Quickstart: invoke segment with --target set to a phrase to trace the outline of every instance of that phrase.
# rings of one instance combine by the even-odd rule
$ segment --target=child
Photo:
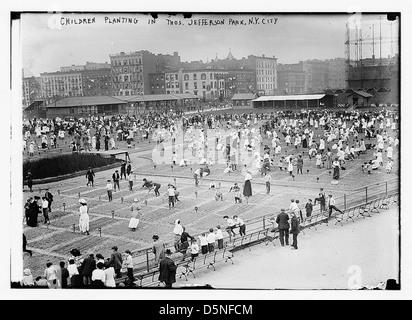
[[[298,211],[300,218],[302,222],[304,221],[302,211],[299,206],[299,200],[296,200],[295,203],[296,203],[298,207]]]
[[[112,196],[113,186],[111,182],[111,180],[107,180],[107,183],[106,188],[109,200],[110,203],[112,200]]]
[[[191,252],[191,261],[195,261],[193,260],[198,256],[199,250],[199,246],[195,238],[192,238],[191,240],[191,244],[190,248]]]
[[[389,159],[387,164],[386,167],[387,174],[390,174],[392,170],[393,164],[393,160],[391,159]]]
[[[310,217],[312,213],[313,209],[312,199],[309,199],[305,206],[306,212],[306,217]]]
[[[217,228],[216,233],[216,238],[218,245],[218,249],[223,249],[223,233],[222,233],[220,225],[217,225],[216,228]]]
[[[322,156],[319,152],[316,156],[316,164],[317,168],[321,169],[319,168],[321,168],[322,160]]]
[[[283,165],[284,157],[282,157],[284,156],[280,157],[278,162],[278,166],[281,172],[282,170],[283,172]]]
[[[214,180],[213,179],[210,183],[209,187],[209,191],[211,189],[215,189],[216,185]]]
[[[222,202],[223,200],[223,194],[221,190],[220,189],[216,189],[215,196],[216,201],[218,201],[220,199]]]
[[[206,233],[202,233],[199,237],[199,240],[202,254],[207,254],[208,252],[208,243],[207,238],[205,234]]]
[[[214,247],[216,239],[216,234],[214,232],[213,228],[210,228],[209,231],[209,233],[207,237],[207,248],[209,252],[213,252],[214,251]]]
[[[364,165],[364,170],[368,172],[368,174],[371,174],[371,166],[370,162],[365,162]]]

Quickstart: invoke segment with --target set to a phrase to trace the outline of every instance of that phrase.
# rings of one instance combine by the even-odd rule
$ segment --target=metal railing
[[[399,187],[397,178],[389,181],[369,185],[358,189],[351,193],[335,198],[336,206],[342,210],[362,205],[381,198],[399,193]],[[135,271],[141,271],[146,270],[148,273],[153,267],[157,267],[154,261],[154,254],[151,248],[143,248],[138,250],[133,251],[132,255],[134,259]],[[274,227],[274,219],[279,212],[276,212],[267,214],[244,221],[247,226],[247,234],[261,231],[269,228]],[[319,208],[313,211],[311,218],[312,222],[307,225],[307,227],[318,224],[322,220],[321,218],[327,217],[327,213],[321,213]],[[174,248],[174,241],[164,242],[166,248]],[[224,238],[225,245],[232,242],[232,238],[227,235]],[[198,237],[201,233],[191,235],[194,237]],[[305,213],[303,212],[303,216],[305,217]]]

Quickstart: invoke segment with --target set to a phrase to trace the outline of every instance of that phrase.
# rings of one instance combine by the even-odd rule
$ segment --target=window
[[[204,80],[202,83],[202,89],[206,89],[206,83]]]
[[[184,81],[189,81],[189,76],[190,75],[186,74],[184,76]]]
[[[185,82],[185,90],[188,90],[189,85],[188,82]]]
[[[197,74],[195,74],[197,73],[193,74],[193,80],[197,80]]]
[[[206,75],[207,74],[203,73],[201,75],[201,80],[206,80]]]
[[[178,74],[175,74],[175,79],[178,80]]]
[[[194,82],[194,89],[197,89],[197,82]]]
[[[210,73],[210,78],[212,81],[213,77],[213,73]]]

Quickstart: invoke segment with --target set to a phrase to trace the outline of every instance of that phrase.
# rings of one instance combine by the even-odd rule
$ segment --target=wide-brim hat
[[[79,203],[82,204],[87,204],[86,200],[84,198],[80,198],[82,199],[79,199]]]
[[[139,202],[139,199],[138,198],[134,198],[133,201],[135,202]]]
[[[153,235],[152,238],[154,240],[158,240],[159,238],[159,236],[157,235]]]
[[[170,249],[166,249],[165,252],[165,254],[169,255],[173,254],[172,253]]]

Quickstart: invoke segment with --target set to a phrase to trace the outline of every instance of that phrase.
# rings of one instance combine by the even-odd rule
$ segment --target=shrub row
[[[66,174],[69,174],[88,169],[88,167],[95,168],[113,164],[117,161],[114,157],[103,157],[99,155],[89,154],[72,154],[68,155],[62,155],[54,157],[41,159],[34,161],[27,161],[23,163],[23,176],[26,180],[27,173],[30,169],[33,179],[41,179],[50,177],[54,177]]]

